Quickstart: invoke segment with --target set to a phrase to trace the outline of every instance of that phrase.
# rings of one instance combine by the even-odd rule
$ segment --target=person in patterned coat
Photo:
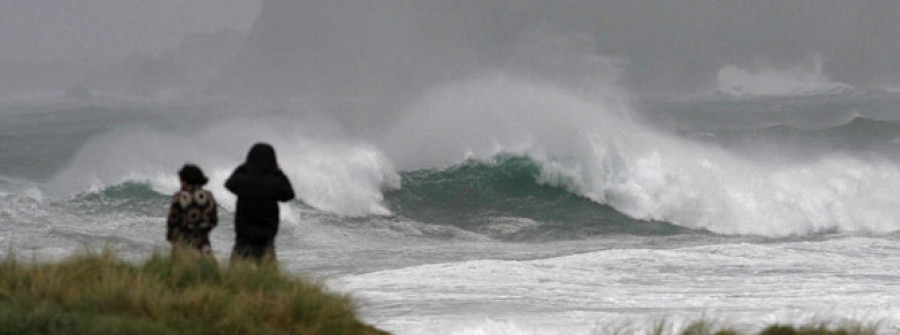
[[[176,246],[181,245],[201,255],[212,255],[209,233],[218,224],[217,205],[212,193],[201,188],[209,181],[200,168],[192,164],[185,164],[178,173],[181,181],[181,190],[176,192],[173,196],[167,221],[167,229],[166,238],[172,245],[174,250]]]

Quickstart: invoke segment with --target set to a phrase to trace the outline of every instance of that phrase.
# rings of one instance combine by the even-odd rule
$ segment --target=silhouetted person
[[[295,196],[290,182],[278,166],[274,149],[271,145],[264,143],[257,143],[250,149],[245,162],[236,169],[226,182],[225,187],[237,196],[235,219],[236,240],[232,253],[232,261],[241,258],[252,259],[258,261],[265,259],[275,261],[274,240],[278,230],[280,220],[277,202],[289,201]]]
[[[212,255],[209,237],[209,233],[218,224],[217,206],[212,193],[202,188],[208,180],[200,168],[192,164],[185,164],[178,172],[181,183],[181,190],[176,192],[173,196],[167,221],[167,231],[166,235],[167,241],[172,242],[173,252],[179,245],[200,255]]]

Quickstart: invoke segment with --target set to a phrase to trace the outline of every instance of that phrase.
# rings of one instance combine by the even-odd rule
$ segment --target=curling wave
[[[528,157],[539,166],[539,184],[561,188],[597,203],[607,205],[637,220],[670,222],[690,229],[705,229],[716,233],[784,236],[839,231],[889,232],[900,229],[900,200],[890,194],[900,186],[897,164],[875,158],[866,159],[834,153],[801,164],[787,164],[777,160],[757,161],[723,149],[664,134],[630,120],[627,101],[613,94],[597,97],[559,86],[499,74],[445,87],[424,98],[393,131],[398,136],[387,144],[387,150],[398,162],[398,166],[445,166],[456,157],[488,161],[501,152]]]

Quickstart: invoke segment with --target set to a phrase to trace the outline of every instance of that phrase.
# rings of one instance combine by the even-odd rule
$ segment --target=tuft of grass
[[[831,328],[824,324],[816,325],[807,325],[799,327],[776,324],[768,327],[761,331],[759,335],[873,335],[877,334],[877,329],[873,326],[868,327],[857,324],[851,324],[835,328]]]
[[[723,328],[713,323],[706,321],[696,321],[689,324],[683,331],[682,329],[681,335],[737,335],[739,334],[736,330],[728,328]]]
[[[867,327],[857,324],[849,324],[838,327],[830,327],[824,324],[799,326],[775,324],[768,327],[757,333],[759,335],[876,335],[877,331],[875,326]],[[707,321],[696,321],[687,326],[680,334],[683,335],[739,335],[743,333],[731,328],[721,327]]]
[[[835,327],[830,327],[824,324],[808,325],[797,326],[791,325],[774,324],[754,334],[761,335],[877,335],[877,326],[864,326],[860,324],[849,323]],[[664,320],[655,323],[649,333],[655,335],[673,334],[686,335],[735,335],[748,334],[707,320],[694,321],[679,331],[676,331],[672,325]]]
[[[179,251],[172,256],[154,254],[142,264],[133,264],[120,260],[107,250],[98,253],[84,252],[59,262],[44,264],[18,261],[13,255],[0,262],[0,328],[6,334],[313,334],[337,335],[367,334],[388,334],[358,321],[353,302],[348,296],[326,292],[321,283],[299,279],[281,273],[275,265],[240,262],[221,267],[215,259],[194,257],[190,253]]]

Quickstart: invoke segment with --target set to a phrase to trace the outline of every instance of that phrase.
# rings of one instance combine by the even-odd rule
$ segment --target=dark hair
[[[260,142],[255,144],[250,150],[245,161],[245,165],[249,172],[258,174],[272,172],[278,170],[276,155],[273,147],[269,144]]]
[[[203,186],[208,182],[208,178],[204,175],[201,169],[197,166],[193,164],[185,164],[178,172],[180,179],[187,184],[192,185],[196,185]]]

